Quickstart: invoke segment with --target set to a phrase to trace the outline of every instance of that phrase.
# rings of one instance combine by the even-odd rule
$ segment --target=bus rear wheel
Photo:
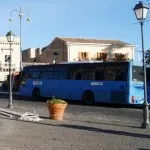
[[[95,98],[93,92],[89,91],[85,91],[83,95],[83,102],[88,105],[93,105],[95,101]]]
[[[32,100],[36,101],[34,100],[40,100],[41,96],[40,93],[40,89],[39,88],[35,88],[34,90],[33,88],[32,95]]]

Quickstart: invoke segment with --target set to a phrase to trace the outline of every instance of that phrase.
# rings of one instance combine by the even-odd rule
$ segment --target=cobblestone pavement
[[[64,120],[62,121],[58,121],[50,120],[47,108],[45,103],[38,102],[14,101],[14,109],[8,109],[17,112],[31,112],[36,111],[39,115],[43,117],[43,120],[37,123],[17,120],[16,118],[11,118],[1,115],[0,116],[0,143],[1,147],[0,150],[150,150],[150,129],[146,130],[140,128],[141,122],[141,110],[130,110],[126,111],[128,117],[124,116],[127,118],[121,118],[120,114],[116,115],[111,115],[108,113],[104,113],[102,112],[107,111],[103,108],[94,108],[96,112],[88,112],[86,105],[78,107],[85,110],[85,113],[81,113],[77,106],[68,106],[67,111],[66,109]],[[6,108],[8,101],[7,99],[0,99],[0,104],[1,108]],[[137,117],[134,119],[132,115],[130,118],[130,112],[134,113]],[[124,110],[118,109],[122,114]],[[111,109],[115,113],[116,109]],[[110,108],[106,108],[108,112]],[[97,112],[101,110],[101,113]]]

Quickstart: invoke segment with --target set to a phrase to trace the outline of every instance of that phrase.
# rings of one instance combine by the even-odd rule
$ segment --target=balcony
[[[0,64],[0,69],[9,69],[9,63],[3,63],[5,64]],[[16,64],[11,64],[11,68],[14,69],[16,68]]]

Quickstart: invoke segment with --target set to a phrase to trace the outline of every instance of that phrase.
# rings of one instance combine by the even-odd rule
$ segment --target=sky
[[[11,17],[13,20],[13,22],[9,22],[10,15],[12,10],[17,10],[19,11],[21,6],[23,11],[22,26],[21,24],[22,30],[21,29],[22,37],[22,49],[44,47],[48,45],[56,37],[61,37],[84,38],[90,38],[106,40],[120,40],[136,46],[137,51],[141,51],[141,34],[140,25],[136,19],[133,9],[134,7],[139,1],[135,0],[73,0],[1,0],[0,11],[0,36],[5,36],[9,30],[13,31],[16,36],[20,35],[19,25],[20,27],[20,20],[17,12],[13,11]],[[150,20],[150,12],[147,17],[147,22],[144,23],[144,42],[145,50],[150,48]],[[26,20],[28,16],[27,13],[28,10],[31,20],[32,21],[28,22]],[[148,1],[146,0],[142,2],[148,3]]]

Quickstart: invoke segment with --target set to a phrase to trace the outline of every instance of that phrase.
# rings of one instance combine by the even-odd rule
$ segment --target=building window
[[[10,58],[10,55],[5,55],[5,62],[9,62]]]
[[[115,61],[124,61],[125,59],[125,55],[121,53],[115,53]]]
[[[89,60],[89,56],[88,52],[79,52],[78,55],[79,61],[82,60]]]
[[[100,60],[106,61],[107,59],[107,53],[97,53],[97,58],[95,59]]]

